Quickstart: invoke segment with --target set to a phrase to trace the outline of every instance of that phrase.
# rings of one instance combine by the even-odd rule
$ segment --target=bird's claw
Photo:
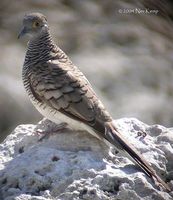
[[[34,132],[34,134],[39,135],[37,136],[41,136],[38,141],[42,141],[44,139],[50,137],[48,136],[55,134],[53,133],[57,133],[61,131],[67,127],[67,123],[62,123],[52,126],[48,126],[44,129],[46,130],[43,130],[39,128],[37,130],[37,126]]]

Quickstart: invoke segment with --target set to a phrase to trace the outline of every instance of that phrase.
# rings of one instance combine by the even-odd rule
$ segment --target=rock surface
[[[0,146],[0,199],[5,200],[88,200],[92,199],[97,200],[151,200],[169,200],[173,199],[173,192],[169,193],[159,190],[155,184],[139,170],[139,168],[131,163],[127,158],[123,157],[112,148],[108,147],[96,138],[85,132],[76,132],[68,129],[52,135],[39,141],[39,136],[34,134],[35,130],[45,130],[45,121],[38,125],[19,125],[6,139]],[[149,126],[133,118],[123,118],[115,122],[123,134],[150,162],[158,174],[162,174],[163,180],[168,181],[169,186],[173,191],[173,130],[157,125]],[[139,134],[144,132],[148,134],[145,138],[138,136]]]

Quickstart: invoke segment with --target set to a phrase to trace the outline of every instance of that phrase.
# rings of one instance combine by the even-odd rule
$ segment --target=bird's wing
[[[92,127],[100,132],[104,132],[104,126],[103,121],[107,121],[111,118],[108,113],[104,108],[103,104],[98,99],[90,84],[83,74],[75,66],[68,64],[70,65],[56,61],[52,62],[48,62],[37,66],[36,65],[34,73],[31,73],[30,80],[30,84],[31,90],[40,102],[46,104],[68,116],[76,120],[78,120]]]

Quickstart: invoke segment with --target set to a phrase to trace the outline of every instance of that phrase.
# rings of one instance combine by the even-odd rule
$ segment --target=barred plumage
[[[24,28],[19,36],[28,33],[30,34],[30,39],[29,41],[23,68],[23,81],[27,92],[32,102],[39,112],[52,121],[56,123],[60,121],[66,122],[75,129],[85,129],[95,136],[107,143],[115,146],[119,150],[128,154],[134,163],[135,163],[149,176],[168,190],[170,190],[166,183],[158,176],[154,170],[137,150],[125,140],[117,130],[113,123],[112,118],[93,90],[89,82],[80,70],[75,66],[72,63],[65,53],[58,47],[56,45],[52,40],[46,18],[41,13],[31,13],[33,14],[26,15],[23,22]]]

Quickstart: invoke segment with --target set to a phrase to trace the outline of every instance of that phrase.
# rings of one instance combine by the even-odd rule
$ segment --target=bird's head
[[[18,38],[20,38],[25,35],[29,35],[32,38],[39,36],[40,34],[48,29],[48,25],[46,17],[43,14],[39,13],[32,13],[25,15],[23,21],[23,26],[21,31],[18,36]]]

